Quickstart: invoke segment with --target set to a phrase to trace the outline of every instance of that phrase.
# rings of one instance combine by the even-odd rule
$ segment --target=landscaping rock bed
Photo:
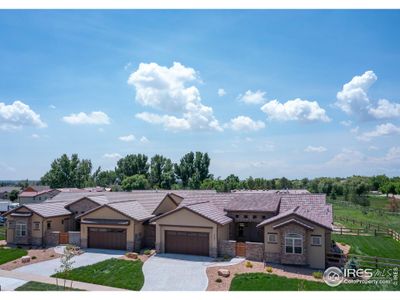
[[[30,257],[30,262],[23,263],[21,258],[11,261],[0,266],[0,269],[7,270],[11,270],[24,266],[44,261],[55,259],[61,257],[61,255],[55,252],[53,248],[49,248],[47,249],[32,249],[28,250],[28,254],[26,255]]]

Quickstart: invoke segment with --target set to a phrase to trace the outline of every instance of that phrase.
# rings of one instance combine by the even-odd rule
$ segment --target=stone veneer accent
[[[264,259],[264,243],[254,242],[246,242],[246,259],[257,261],[263,261]]]
[[[304,227],[297,225],[293,224],[289,224],[285,226],[280,230],[281,234],[280,233],[281,239],[281,263],[284,264],[307,265],[308,264],[307,259],[307,246],[308,244],[306,230]],[[286,254],[285,251],[285,236],[289,233],[295,233],[301,235],[303,239],[303,253],[301,254]]]
[[[265,260],[266,262],[275,263],[281,263],[281,253],[271,252],[265,252]]]
[[[42,246],[43,242],[43,239],[40,237],[31,237],[31,245],[36,246]]]
[[[45,236],[45,243],[47,247],[53,247],[59,245],[59,236],[60,232],[58,231],[46,231]]]
[[[126,248],[127,246],[127,251],[131,252],[133,251],[137,251],[137,252],[139,251],[135,249],[138,249],[134,247],[134,242],[130,241],[127,241],[127,245]]]
[[[220,256],[224,256],[235,257],[236,255],[236,241],[232,240],[223,240],[219,242],[218,243],[218,255]]]
[[[134,242],[132,242],[132,246],[136,252],[139,252],[141,250],[142,242],[142,237],[141,233],[136,233],[138,234],[135,234],[134,238]],[[127,242],[128,244],[131,242]]]
[[[69,244],[71,244],[80,247],[81,245],[80,232],[78,231],[70,231],[68,232],[69,238]]]
[[[81,238],[80,242],[81,240],[81,246],[79,247],[83,248],[87,248],[88,244],[88,243],[87,239]]]

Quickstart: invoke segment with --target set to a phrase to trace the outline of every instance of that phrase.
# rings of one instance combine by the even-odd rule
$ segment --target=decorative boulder
[[[229,277],[230,275],[230,271],[226,269],[219,269],[218,271],[218,275],[224,277]]]
[[[21,262],[24,263],[29,263],[31,261],[31,257],[29,256],[22,256],[21,258]]]
[[[134,252],[128,252],[127,254],[126,252],[126,257],[133,259],[137,259],[138,257],[138,253]]]

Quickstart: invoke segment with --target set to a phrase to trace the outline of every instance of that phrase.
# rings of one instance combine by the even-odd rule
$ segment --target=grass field
[[[347,206],[336,203],[333,203],[333,210],[334,216],[345,217],[351,218],[365,223],[367,222],[381,225],[385,227],[388,227],[400,233],[400,215],[394,215],[376,212],[377,211],[365,211],[360,208]],[[360,225],[355,225],[351,222],[339,221],[343,225],[352,228],[360,227]]]
[[[58,286],[56,285],[43,283],[32,281],[30,281],[21,286],[14,290],[16,291],[82,291],[82,290],[71,288],[67,288],[66,286],[65,290],[62,286]]]
[[[1,265],[10,261],[12,261],[21,257],[27,255],[27,251],[23,249],[13,248],[9,248],[0,247],[0,265]]]
[[[400,259],[400,243],[388,237],[361,236],[341,235],[337,234],[333,234],[331,238],[337,242],[343,242],[351,246],[350,251],[351,254],[356,254],[360,255],[373,256],[383,257],[387,258]]]
[[[236,275],[232,281],[230,288],[230,291],[380,291],[378,290],[387,291],[396,291],[400,290],[400,285],[388,285],[358,284],[342,284],[337,287],[329,287],[326,283],[295,279],[290,279],[286,277],[278,276],[273,274],[257,273],[249,273],[245,274]]]
[[[140,261],[130,261],[118,259],[109,259],[104,261],[91,265],[74,269],[67,274],[63,273],[51,276],[62,278],[102,285],[138,291],[143,286],[144,280],[144,276],[142,270],[143,263]]]
[[[7,227],[3,226],[0,226],[0,240],[5,240],[5,228]]]

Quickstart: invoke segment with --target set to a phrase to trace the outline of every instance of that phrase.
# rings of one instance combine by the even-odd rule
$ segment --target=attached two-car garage
[[[165,230],[165,253],[172,253],[187,254],[205,256],[209,256],[209,233],[205,232],[176,231],[170,230]]]
[[[127,246],[127,233],[125,229],[113,228],[108,228],[88,227],[88,247],[91,248],[107,249],[126,250]]]

